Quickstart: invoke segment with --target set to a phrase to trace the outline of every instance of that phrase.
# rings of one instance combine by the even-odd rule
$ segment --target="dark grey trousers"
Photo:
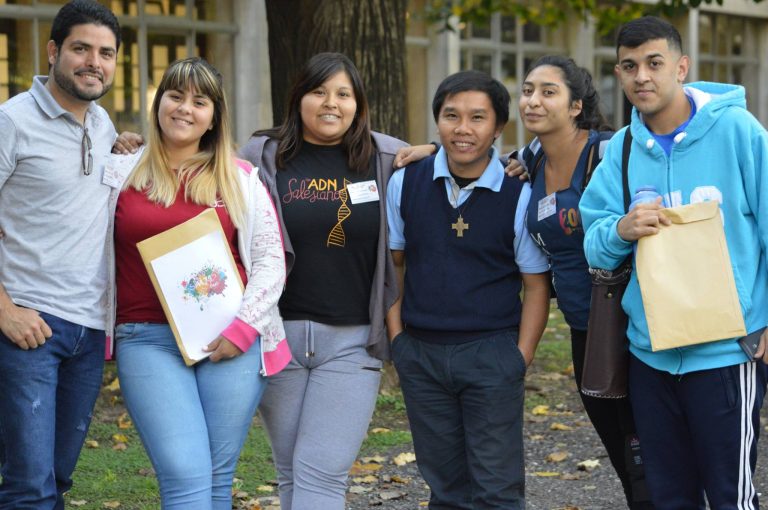
[[[523,413],[525,362],[517,346],[517,331],[512,330],[467,343],[448,345],[429,343],[417,339],[405,332],[396,337],[393,344],[393,358],[401,383],[413,437],[418,466],[431,491],[429,509],[434,510],[475,510],[494,509],[515,510],[524,508]]]

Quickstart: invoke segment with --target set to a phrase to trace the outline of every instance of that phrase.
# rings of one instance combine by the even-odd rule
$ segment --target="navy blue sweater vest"
[[[409,166],[405,169],[400,210],[404,222],[405,252],[405,284],[402,310],[403,320],[407,327],[437,332],[466,333],[466,341],[479,333],[513,328],[519,326],[521,310],[520,294],[521,277],[515,261],[514,244],[515,214],[522,184],[517,178],[505,177],[499,192],[477,187],[457,211],[448,200],[444,179],[433,180],[434,156]],[[460,238],[451,226],[458,220],[459,210],[469,227]]]

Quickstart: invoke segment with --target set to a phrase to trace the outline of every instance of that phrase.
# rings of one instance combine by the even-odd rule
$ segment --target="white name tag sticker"
[[[352,204],[358,204],[376,201],[380,200],[378,188],[377,184],[375,180],[370,180],[361,182],[347,184],[346,188],[349,194]]]
[[[143,146],[134,154],[125,155],[115,154],[109,154],[106,159],[102,183],[113,188],[120,188],[135,166],[144,150]]]
[[[557,194],[553,193],[539,200],[538,205],[538,221],[548,218],[556,213],[556,195]]]

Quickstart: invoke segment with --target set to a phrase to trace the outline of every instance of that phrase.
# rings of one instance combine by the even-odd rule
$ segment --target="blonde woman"
[[[192,58],[174,62],[163,76],[152,106],[148,146],[120,192],[113,197],[116,282],[116,351],[119,377],[125,402],[158,476],[163,509],[206,510],[231,510],[231,486],[236,463],[254,413],[266,385],[264,376],[278,372],[291,360],[277,306],[285,278],[285,261],[276,213],[266,191],[249,164],[234,159],[227,107],[219,73],[203,59]],[[243,302],[235,320],[206,348],[211,352],[209,359],[190,367],[185,365],[135,244],[186,221],[209,207],[216,209],[239,272],[246,285]]]

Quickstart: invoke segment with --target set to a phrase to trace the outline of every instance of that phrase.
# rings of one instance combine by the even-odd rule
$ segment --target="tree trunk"
[[[372,126],[376,130],[401,138],[406,136],[405,93],[405,24],[406,0],[266,0],[266,5],[269,29],[269,48],[274,121],[277,126],[284,118],[286,96],[295,77],[303,63],[316,53],[327,51],[342,52],[353,61],[361,73],[370,105]]]

